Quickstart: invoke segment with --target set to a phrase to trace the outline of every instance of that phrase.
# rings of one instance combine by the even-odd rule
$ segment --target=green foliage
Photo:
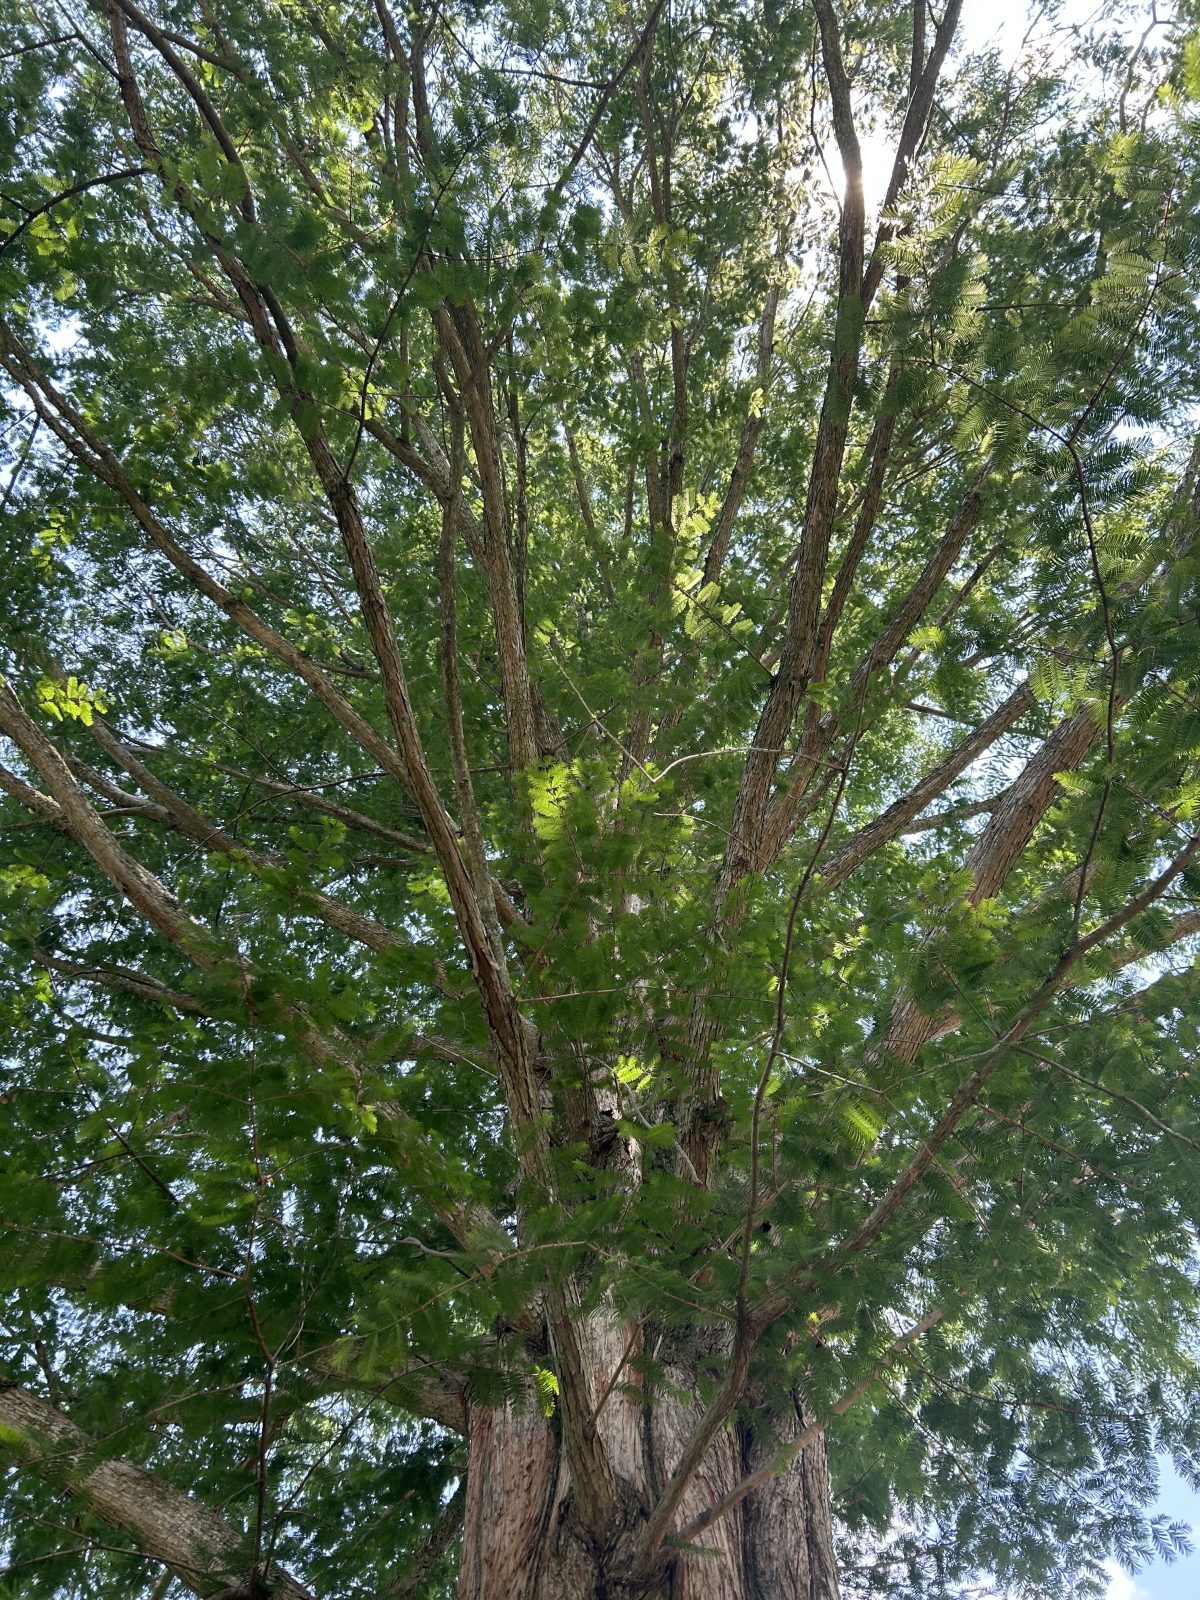
[[[0,1373],[61,1406],[94,1439],[209,1503],[322,1595],[377,1594],[411,1568],[426,1600],[450,1594],[455,1550],[430,1543],[467,1460],[444,1387],[562,1424],[568,1377],[526,1325],[549,1288],[648,1328],[626,1376],[651,1402],[679,1382],[669,1350],[696,1349],[695,1392],[715,1393],[741,1306],[785,1305],[756,1350],[753,1390],[780,1417],[796,1392],[824,1420],[849,1593],[950,1596],[984,1577],[1022,1598],[1095,1593],[1101,1562],[1183,1549],[1186,1534],[1152,1515],[1159,1455],[1200,1484],[1195,1234],[1200,1222],[1196,865],[1154,890],[1200,813],[1200,564],[1196,475],[1199,55],[1189,6],[1137,50],[1110,16],[1075,41],[1081,72],[1066,85],[1033,48],[1014,67],[965,44],[949,58],[931,127],[877,245],[883,283],[871,305],[839,279],[839,208],[822,165],[835,144],[812,6],[684,1],[632,63],[636,12],[570,0],[393,11],[407,50],[387,49],[374,4],[155,6],[171,55],[129,24],[153,156],[134,138],[103,9],[7,0],[0,66],[1,670],[109,836],[204,940],[201,960],[44,798],[46,771],[0,737],[0,1341]],[[534,1104],[517,1113],[455,884],[415,794],[384,765],[397,705],[337,519],[354,493],[427,762],[537,1056]],[[18,1471],[0,1485],[0,1598],[182,1594],[55,1483]],[[731,870],[742,788],[812,562],[810,468],[830,428],[847,439],[830,491],[830,559],[811,602],[831,627],[782,738],[754,870]],[[863,0],[838,7],[865,149],[896,146],[908,100],[910,6]],[[993,821],[1069,718],[1090,728],[986,893],[975,873]],[[520,766],[501,612],[509,584],[531,685],[536,758]],[[452,519],[457,674],[470,794],[451,735],[441,533]],[[891,1211],[898,1182],[984,1058],[995,1070]],[[454,439],[472,393],[495,419],[501,529],[481,438]],[[1018,713],[947,776],[955,749],[1027,683]],[[712,555],[745,441],[754,453],[723,560]],[[855,545],[885,422],[893,430],[880,504]],[[429,110],[412,101],[414,31],[429,56]],[[971,494],[980,510],[942,568],[936,553]],[[763,303],[779,297],[770,365],[758,359]],[[902,1353],[895,1338],[937,1306],[942,1320]],[[892,1027],[911,1011],[923,1032],[906,1057]],[[849,1247],[879,1209],[887,1222],[863,1249]],[[345,471],[330,493],[320,449]]]

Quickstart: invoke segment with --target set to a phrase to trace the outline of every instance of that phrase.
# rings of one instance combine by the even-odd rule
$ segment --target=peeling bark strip
[[[13,1451],[38,1475],[82,1500],[101,1519],[131,1536],[146,1555],[170,1568],[201,1600],[255,1600],[269,1595],[272,1600],[315,1600],[310,1590],[277,1568],[254,1573],[252,1543],[247,1555],[247,1541],[205,1505],[123,1458],[103,1459],[103,1447],[75,1426],[59,1409],[17,1385],[0,1379],[0,1446]]]

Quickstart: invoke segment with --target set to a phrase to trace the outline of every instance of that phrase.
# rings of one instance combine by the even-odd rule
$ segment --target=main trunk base
[[[824,1440],[813,1440],[783,1472],[722,1516],[687,1551],[664,1550],[662,1567],[649,1579],[633,1577],[631,1555],[639,1529],[662,1484],[666,1482],[699,1413],[683,1387],[650,1409],[633,1392],[614,1390],[604,1405],[602,1433],[625,1499],[625,1524],[607,1548],[598,1548],[584,1530],[554,1426],[531,1405],[471,1410],[468,1482],[458,1600],[838,1600]],[[723,1498],[798,1433],[803,1420],[795,1409],[758,1440],[739,1428],[719,1435],[691,1483],[675,1520],[679,1529]]]

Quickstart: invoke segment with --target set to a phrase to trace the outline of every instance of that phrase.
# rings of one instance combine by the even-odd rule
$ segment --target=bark
[[[616,1477],[620,1515],[616,1526],[603,1541],[592,1536],[567,1467],[559,1414],[545,1418],[530,1395],[499,1408],[468,1407],[468,1486],[457,1600],[772,1600],[838,1600],[824,1434],[815,1435],[787,1467],[714,1521],[683,1550],[669,1543],[651,1574],[635,1578],[632,1558],[639,1534],[705,1409],[698,1390],[697,1369],[706,1356],[693,1339],[669,1335],[681,1348],[668,1358],[659,1339],[653,1341],[663,1378],[652,1396],[644,1391],[635,1364],[642,1349],[642,1329],[612,1317],[594,1316],[580,1324],[580,1343],[587,1356],[596,1424]],[[734,1493],[740,1483],[798,1439],[806,1421],[799,1409],[756,1427],[741,1425],[720,1430],[695,1473],[674,1518],[677,1533]]]
[[[56,1407],[15,1384],[0,1378],[0,1445],[16,1454],[36,1473],[82,1499],[96,1515],[112,1527],[128,1533],[146,1554],[168,1566],[195,1594],[207,1600],[256,1600],[259,1595],[277,1600],[314,1600],[309,1590],[278,1568],[256,1570],[252,1544],[202,1503],[127,1460],[103,1458],[96,1442],[81,1431]]]

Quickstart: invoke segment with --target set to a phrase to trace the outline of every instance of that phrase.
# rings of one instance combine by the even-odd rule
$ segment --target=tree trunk
[[[556,1417],[545,1418],[531,1398],[499,1408],[468,1407],[469,1468],[457,1600],[792,1600],[837,1600],[838,1591],[823,1435],[811,1442],[789,1467],[705,1529],[687,1553],[665,1551],[661,1570],[651,1579],[635,1579],[630,1558],[639,1527],[674,1467],[700,1413],[692,1361],[663,1366],[665,1377],[650,1407],[643,1398],[635,1370],[626,1362],[599,1412],[598,1423],[626,1503],[627,1524],[604,1550],[589,1540],[575,1506]],[[748,1430],[732,1427],[719,1434],[689,1487],[674,1522],[677,1531],[719,1501],[799,1433],[803,1420],[795,1408],[788,1417],[773,1419],[773,1438],[752,1438]],[[599,1403],[627,1351],[635,1357],[636,1330],[593,1318],[584,1329],[593,1380],[593,1405]]]

